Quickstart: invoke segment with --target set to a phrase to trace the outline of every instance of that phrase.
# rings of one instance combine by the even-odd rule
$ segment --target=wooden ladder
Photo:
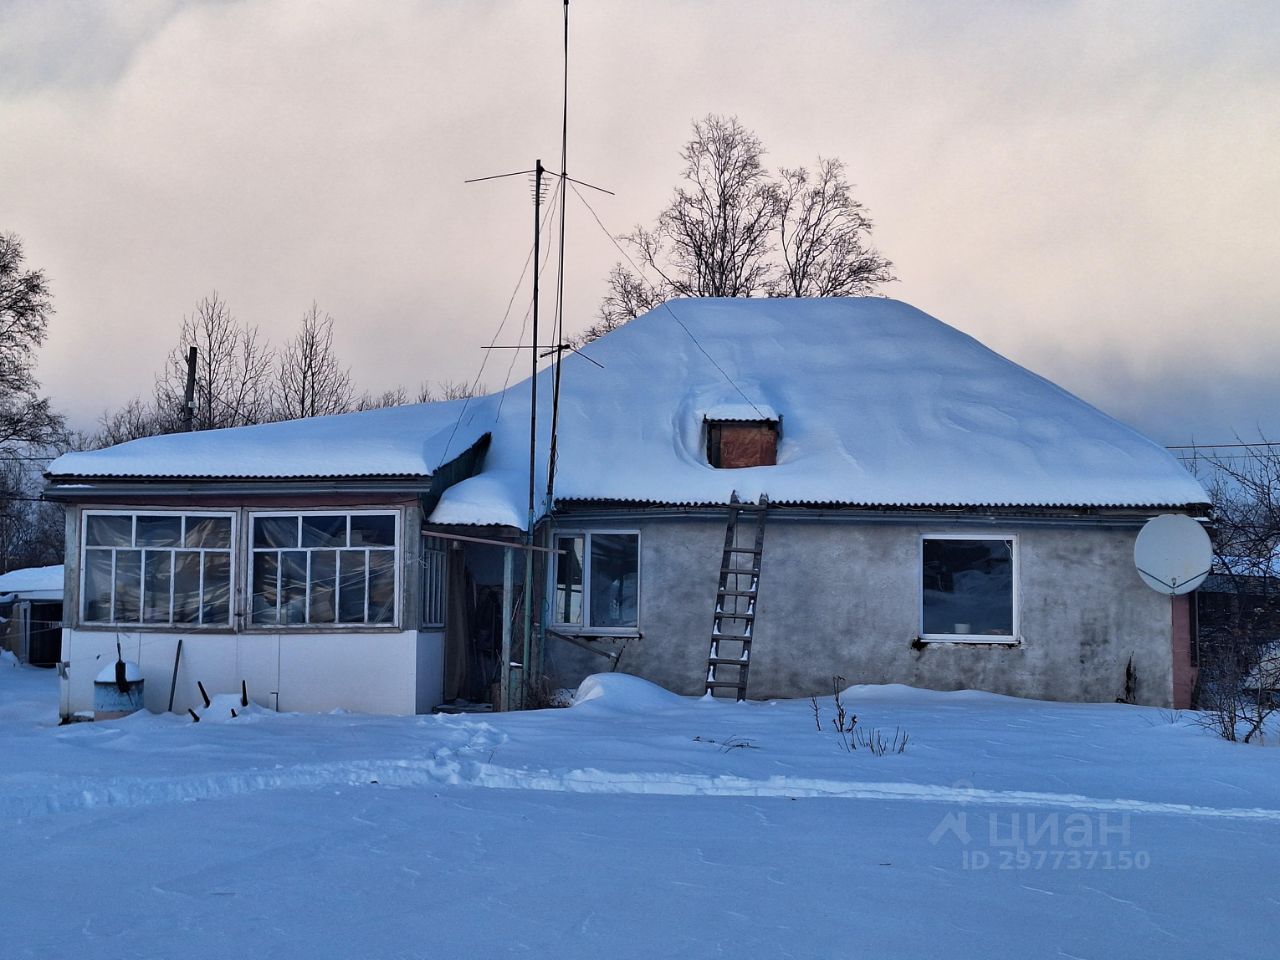
[[[754,628],[768,499],[762,495],[758,504],[743,504],[734,492],[731,499],[713,620],[705,691],[715,697],[732,691],[737,701],[746,700],[751,645]],[[754,535],[748,546],[739,541],[739,521],[742,513],[754,514]]]

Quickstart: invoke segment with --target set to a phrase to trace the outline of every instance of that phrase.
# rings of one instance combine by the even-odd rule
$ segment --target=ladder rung
[[[722,575],[742,575],[758,576],[758,571],[753,568],[730,568],[726,567],[721,570]]]
[[[718,591],[718,595],[722,597],[745,597],[756,598],[758,591],[754,590],[749,590],[745,591],[739,590],[732,590],[721,587]]]
[[[735,666],[745,667],[749,663],[749,659],[726,657],[709,657],[708,664],[712,665]]]
[[[735,553],[754,554],[758,555],[762,553],[762,549],[754,547],[728,546],[724,552],[731,553]]]
[[[710,680],[706,682],[707,689],[723,688],[727,689],[730,688],[742,690],[744,685],[738,681],[714,681]]]

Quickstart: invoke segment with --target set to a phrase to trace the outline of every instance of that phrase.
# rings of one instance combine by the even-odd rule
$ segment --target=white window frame
[[[917,632],[919,640],[929,643],[977,644],[1015,646],[1021,645],[1020,604],[1020,544],[1018,535],[1005,532],[948,532],[944,533],[924,533],[920,535],[918,544],[916,570],[917,606]],[[924,544],[926,540],[951,540],[966,541],[999,540],[1009,542],[1011,550],[1011,575],[1012,633],[1007,635],[949,634],[930,634],[924,632]]]
[[[231,631],[235,628],[238,567],[238,516],[236,511],[191,509],[93,509],[81,510],[79,530],[79,554],[78,599],[76,615],[77,625],[88,628],[127,628],[131,630]],[[225,553],[229,554],[228,615],[227,621],[214,624],[179,622],[173,620],[175,577],[170,576],[169,620],[164,622],[146,622],[141,619],[145,588],[145,556],[140,564],[139,621],[115,621],[114,555],[117,550],[168,550],[171,554],[176,552]],[[87,543],[87,529],[89,518],[100,516],[153,517],[210,517],[230,520],[230,540],[227,548],[151,547],[90,547]],[[87,550],[108,550],[113,552],[112,601],[112,620],[87,620],[85,584],[87,572]],[[201,567],[201,601],[203,606],[203,561]],[[133,523],[132,539],[136,539],[136,518]]]
[[[552,620],[549,626],[562,632],[586,636],[636,636],[640,633],[643,590],[643,533],[636,528],[584,528],[564,529],[558,528],[553,531],[553,547],[558,548],[558,540],[563,537],[582,537],[584,541],[582,568],[582,600],[583,622],[579,624]],[[635,626],[615,627],[599,627],[590,625],[591,569],[591,548],[590,543],[592,535],[628,535],[636,537],[636,622]],[[556,612],[554,599],[557,582],[558,554],[550,554],[552,561],[547,564],[549,572],[549,593],[553,616]]]
[[[393,508],[356,508],[325,508],[249,510],[245,546],[246,555],[244,633],[307,632],[384,632],[401,629],[403,577],[402,573],[403,543],[403,511]],[[255,548],[255,523],[260,518],[283,517],[310,516],[393,516],[395,526],[393,556],[394,582],[393,617],[391,621],[376,623],[368,622],[369,607],[368,588],[368,550],[385,551],[386,547],[366,548],[366,573],[365,622],[299,623],[253,623],[253,601],[255,585],[253,581],[254,555],[259,552],[277,552],[290,549],[308,551],[307,592],[306,601],[308,619],[310,614],[311,592],[310,551],[323,549],[344,550],[360,549],[351,547],[341,548],[302,547],[292,548]],[[351,523],[348,519],[348,536]]]

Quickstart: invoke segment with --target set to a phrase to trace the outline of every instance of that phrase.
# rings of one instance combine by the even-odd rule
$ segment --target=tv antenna
[[[531,169],[468,179],[465,184],[531,175],[531,189],[534,211],[534,227],[532,297],[532,335],[529,345],[516,345],[508,349],[529,349],[531,354],[528,492],[525,546],[534,547],[537,448],[538,364],[540,359],[555,355],[545,508],[549,511],[553,502],[562,357],[567,350],[577,352],[573,345],[565,342],[563,332],[566,183],[572,183],[610,195],[613,191],[567,176],[567,157],[569,0],[563,0],[563,68],[561,144],[559,197],[558,256],[554,326],[554,343],[548,346],[539,344],[541,209],[547,193],[547,176],[557,176],[545,168],[539,157]],[[534,585],[532,551],[527,549],[524,584],[523,627],[524,645],[521,666],[521,704],[527,706],[531,671]]]

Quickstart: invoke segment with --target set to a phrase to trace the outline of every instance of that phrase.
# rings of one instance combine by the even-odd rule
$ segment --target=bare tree
[[[770,236],[778,213],[779,193],[762,164],[764,148],[758,137],[743,127],[736,118],[711,115],[694,122],[693,137],[682,149],[684,186],[680,185],[652,231],[637,227],[628,238],[639,255],[642,264],[658,274],[670,295],[697,297],[744,297],[763,292],[769,275]]]
[[[378,394],[374,394],[366,391],[355,402],[354,410],[360,411],[407,405],[409,401],[409,397],[404,387],[397,387]]]
[[[63,430],[63,419],[52,411],[48,399],[37,396],[39,384],[34,375],[35,351],[46,339],[48,321],[53,312],[52,299],[43,270],[23,270],[24,257],[22,243],[15,234],[0,232],[0,446],[12,443],[43,444],[56,440]]]
[[[40,500],[42,458],[25,459],[25,455],[10,454],[8,459],[0,460],[0,572],[26,567],[62,563],[64,538],[64,512],[60,505]]]
[[[198,351],[193,429],[200,430],[230,427],[264,422],[272,418],[271,379],[273,355],[254,327],[237,323],[224,300],[215,292],[201,300],[192,314],[184,317],[178,343],[171,352],[156,385],[155,400],[156,412],[167,428],[156,432],[173,432],[168,419],[180,417],[185,389],[188,346],[195,345]]]
[[[878,284],[894,280],[891,263],[868,245],[872,223],[861,204],[852,198],[841,160],[819,158],[817,174],[812,176],[803,168],[781,170],[780,208],[778,223],[780,253],[783,261],[781,274],[770,285],[770,293],[778,296],[819,297],[866,295]]]
[[[485,384],[473,384],[466,381],[456,381],[448,379],[433,383],[429,381],[422,381],[413,402],[420,403],[431,403],[457,400],[485,395]]]
[[[663,283],[651,284],[639,275],[620,264],[616,264],[611,271],[608,282],[609,291],[599,309],[598,319],[572,342],[575,347],[596,339],[616,329],[645,312],[654,308],[669,298],[670,294]]]
[[[278,390],[275,400],[274,414],[276,419],[294,419],[347,412],[352,408],[354,392],[349,369],[340,365],[333,348],[333,318],[326,313],[322,315],[315,301],[304,314],[299,332],[285,347],[278,359]]]
[[[1201,597],[1200,673],[1197,702],[1206,723],[1227,740],[1251,741],[1266,736],[1268,722],[1280,704],[1280,560],[1280,448],[1266,441],[1230,448],[1229,453],[1196,453],[1192,470],[1206,482],[1214,507],[1214,597]]]
[[[155,406],[135,396],[119,408],[103,412],[98,420],[99,428],[83,440],[84,449],[99,449],[141,438],[179,430],[180,416],[173,414],[166,418],[160,416]]]
[[[634,270],[620,263],[612,269],[597,321],[576,342],[589,342],[673,297],[832,296],[866,295],[881,283],[893,281],[892,264],[870,246],[871,221],[862,205],[852,198],[842,161],[821,158],[815,175],[804,168],[782,169],[774,179],[763,166],[764,147],[758,137],[734,118],[709,115],[693,124],[693,136],[679,154],[685,162],[683,181],[651,230],[642,226],[619,238],[635,250]]]

